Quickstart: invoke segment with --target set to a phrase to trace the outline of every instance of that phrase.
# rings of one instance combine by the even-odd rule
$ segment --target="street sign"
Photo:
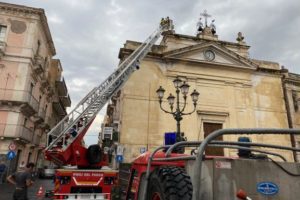
[[[122,163],[123,161],[123,156],[122,155],[118,155],[116,156],[116,160],[118,163]]]
[[[15,151],[16,149],[16,145],[13,141],[11,144],[10,142],[9,149],[11,151]]]
[[[103,140],[106,139],[112,140],[113,132],[113,127],[104,127],[103,130],[102,134],[102,138]]]
[[[121,145],[118,145],[117,148],[117,155],[123,155],[124,149],[125,148]]]
[[[17,154],[13,151],[9,151],[6,156],[7,156],[7,158],[8,160],[12,160],[16,155]]]

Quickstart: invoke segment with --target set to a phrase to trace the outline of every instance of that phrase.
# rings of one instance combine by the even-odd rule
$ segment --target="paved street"
[[[52,179],[39,179],[37,178],[34,184],[34,186],[29,188],[28,193],[29,200],[34,200],[38,199],[36,195],[36,194],[38,191],[40,186],[44,186],[43,187],[45,193],[45,190],[49,190],[53,189],[53,184]],[[10,184],[6,183],[2,184],[0,184],[0,200],[10,200],[12,199],[12,195],[14,190],[14,186]],[[48,198],[38,198],[41,199],[45,200]]]

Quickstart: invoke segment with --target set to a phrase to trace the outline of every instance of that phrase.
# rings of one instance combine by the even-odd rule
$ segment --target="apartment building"
[[[0,3],[0,161],[6,162],[9,166],[9,171],[15,171],[22,162],[32,162],[36,163],[38,167],[42,167],[44,158],[42,151],[46,144],[46,133],[59,121],[66,115],[66,107],[70,106],[71,102],[65,82],[62,73],[63,70],[59,59],[53,59],[56,53],[44,10],[42,9],[4,3]],[[10,147],[15,147],[16,156],[11,161],[6,157]]]

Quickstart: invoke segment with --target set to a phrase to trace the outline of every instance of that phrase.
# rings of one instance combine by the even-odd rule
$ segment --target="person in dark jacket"
[[[28,163],[23,171],[17,172],[12,174],[7,177],[7,181],[12,184],[15,185],[15,190],[13,194],[13,200],[28,200],[27,192],[27,188],[33,185],[32,172],[33,172],[34,164],[35,163]]]
[[[69,130],[70,136],[71,134],[74,139],[77,135],[76,125],[74,125],[70,130],[70,132]]]
[[[3,177],[5,173],[6,169],[6,166],[4,162],[2,160],[0,163],[0,184],[4,183],[3,182]]]

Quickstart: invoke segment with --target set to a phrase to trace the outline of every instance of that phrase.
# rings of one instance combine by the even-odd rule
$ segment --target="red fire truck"
[[[123,85],[128,79],[133,72],[139,68],[140,61],[145,57],[159,37],[164,32],[169,31],[173,28],[172,21],[170,20],[166,23],[162,24],[132,53],[126,58],[110,76],[86,95],[69,114],[66,115],[47,135],[47,146],[45,150],[45,158],[66,169],[60,169],[56,171],[54,195],[54,199],[110,199],[110,194],[112,187],[116,184],[117,180],[118,172],[107,168],[108,162],[107,156],[103,153],[103,148],[98,145],[92,145],[87,148],[82,145],[83,138],[96,116],[103,107]]]
[[[118,173],[114,170],[91,170],[69,169],[57,169],[54,189],[55,199],[110,199],[111,187],[117,183],[117,177]]]

